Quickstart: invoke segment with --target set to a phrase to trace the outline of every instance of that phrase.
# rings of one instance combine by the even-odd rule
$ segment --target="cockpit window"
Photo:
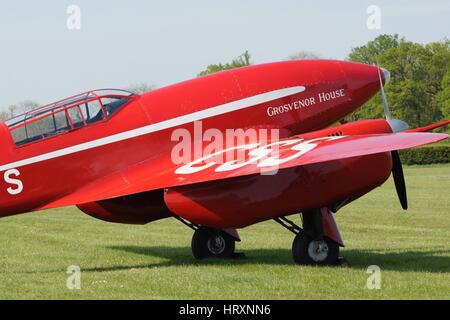
[[[12,132],[12,136],[17,145],[20,145],[31,142],[36,141],[49,136],[54,135],[56,131],[55,129],[56,117],[60,115],[57,113],[53,115],[46,115],[33,121],[28,122],[27,125],[20,126],[10,131]]]
[[[87,124],[88,124],[103,120],[105,115],[104,114],[104,110],[99,100],[95,100],[84,104],[80,106],[83,116],[85,119]]]
[[[16,145],[20,146],[52,136],[86,126],[103,120],[109,117],[113,114],[128,102],[133,94],[126,91],[118,90],[102,90],[100,91],[95,91],[76,96],[42,107],[32,110],[29,112],[11,119],[6,122],[11,132],[12,137]]]
[[[67,110],[71,121],[74,128],[78,128],[84,125],[85,123],[84,119],[81,113],[80,107],[78,105]]]
[[[114,113],[118,110],[125,104],[129,101],[128,100],[127,98],[114,98],[108,97],[110,98],[102,98],[101,100],[104,107],[106,111],[108,116],[112,115]]]
[[[63,132],[69,129],[70,128],[70,124],[68,118],[67,119],[67,114],[65,110],[55,112],[53,116],[55,133]]]

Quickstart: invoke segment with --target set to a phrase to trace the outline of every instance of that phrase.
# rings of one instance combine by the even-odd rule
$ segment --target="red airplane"
[[[400,160],[397,150],[414,147],[447,139],[449,135],[424,132],[450,123],[447,121],[426,127],[409,130],[404,122],[392,118],[382,86],[389,80],[389,72],[376,66],[340,61],[317,60],[281,62],[251,66],[218,73],[183,82],[140,95],[120,90],[97,90],[71,97],[30,111],[0,124],[0,143],[2,150],[0,161],[0,217],[71,205],[96,218],[115,223],[144,224],[163,218],[175,217],[195,230],[192,240],[192,251],[195,258],[218,257],[226,258],[235,257],[235,241],[241,241],[236,230],[272,218],[295,234],[292,249],[294,261],[300,264],[336,264],[339,258],[339,248],[344,245],[333,216],[340,208],[384,183],[392,173],[402,207],[407,208],[406,189]],[[342,119],[356,110],[378,91],[382,94],[386,118],[345,123]],[[302,227],[285,217],[301,212]]]

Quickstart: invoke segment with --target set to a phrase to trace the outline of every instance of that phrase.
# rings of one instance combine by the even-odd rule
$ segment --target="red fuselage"
[[[168,158],[176,143],[170,137],[176,128],[184,128],[193,133],[194,125],[186,115],[195,115],[199,111],[211,110],[211,116],[203,114],[202,122],[203,130],[214,128],[223,132],[227,129],[250,128],[280,129],[281,138],[325,128],[353,112],[379,90],[378,67],[348,62],[318,60],[314,61],[289,61],[242,68],[202,77],[156,90],[146,94],[132,96],[127,104],[109,118],[57,135],[19,146],[14,143],[9,128],[0,122],[0,143],[2,150],[0,161],[0,216],[6,216],[45,208],[48,203],[77,191],[88,183],[119,172],[145,161],[157,162]],[[285,170],[268,185],[266,176],[241,177],[228,181],[212,182],[202,185],[170,188],[165,195],[162,188],[146,194],[80,205],[82,210],[96,217],[110,221],[130,223],[144,223],[170,215],[167,209],[196,223],[220,227],[237,227],[311,208],[329,205],[346,198],[355,198],[384,182],[390,174],[390,154],[379,154]],[[236,101],[283,89],[302,88],[289,95],[245,107],[216,111],[215,107]],[[382,122],[370,122],[365,125],[348,127],[349,132],[355,134],[360,129],[366,133],[382,133],[391,130]],[[8,190],[18,189],[17,180],[23,185],[19,194],[11,194]],[[15,168],[20,174],[10,174]],[[151,130],[141,130],[152,125]],[[230,204],[225,211],[224,203]]]

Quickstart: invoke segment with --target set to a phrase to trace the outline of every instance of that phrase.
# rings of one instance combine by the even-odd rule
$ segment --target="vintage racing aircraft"
[[[145,224],[162,218],[175,217],[194,229],[192,248],[194,258],[219,257],[234,257],[235,241],[241,241],[236,230],[272,218],[296,234],[292,247],[293,259],[300,264],[333,264],[337,262],[343,241],[333,217],[340,208],[383,184],[392,173],[402,207],[407,208],[406,189],[398,150],[436,142],[448,138],[445,134],[423,132],[448,124],[449,121],[410,130],[404,122],[392,118],[382,86],[389,80],[389,72],[376,66],[331,60],[281,62],[245,67],[201,77],[139,95],[120,90],[97,90],[75,96],[34,109],[0,124],[0,217],[71,205],[96,218],[116,223]],[[386,118],[345,123],[344,119],[379,91],[382,95]],[[300,212],[303,222],[301,227],[286,217]]]

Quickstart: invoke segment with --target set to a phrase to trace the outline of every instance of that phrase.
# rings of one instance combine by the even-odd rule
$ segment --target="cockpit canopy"
[[[92,124],[106,119],[127,103],[134,94],[125,90],[109,89],[103,89],[84,93],[61,100],[48,105],[35,108],[25,113],[10,119],[5,122],[9,128],[14,141],[17,146],[20,146],[62,133]]]

